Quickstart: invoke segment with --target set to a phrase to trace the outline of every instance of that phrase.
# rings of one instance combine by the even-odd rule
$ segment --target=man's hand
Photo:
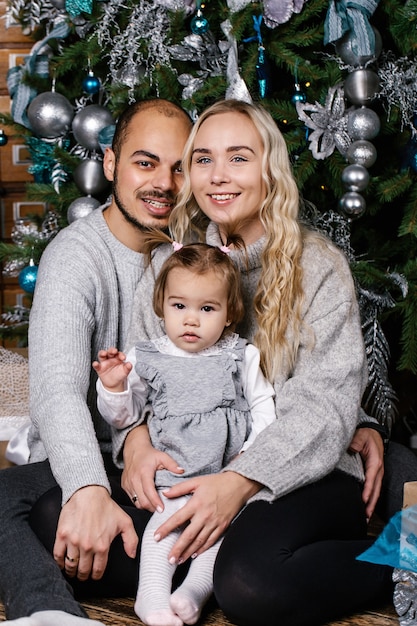
[[[349,452],[356,452],[360,454],[364,465],[365,473],[365,481],[362,498],[366,506],[366,515],[369,522],[373,513],[380,494],[384,470],[384,465],[383,461],[384,455],[384,447],[382,438],[379,432],[371,428],[362,428],[357,429],[349,447]]]
[[[81,580],[87,580],[91,574],[92,579],[97,580],[103,576],[107,563],[110,544],[117,535],[121,534],[126,554],[131,558],[135,558],[138,539],[131,518],[112,500],[109,493],[104,487],[94,485],[82,488],[75,492],[61,510],[53,553],[55,560],[61,569],[64,569],[69,576],[76,576]]]
[[[224,533],[235,517],[250,498],[262,488],[260,484],[250,480],[232,471],[197,477],[180,483],[163,492],[167,498],[174,498],[191,493],[193,494],[186,505],[169,518],[164,524],[157,529],[154,537],[158,540],[162,539],[175,529],[184,525],[185,527],[169,554],[170,562],[181,563],[191,556],[194,558],[212,546]]]
[[[121,485],[130,498],[134,498],[134,503],[138,508],[147,510],[151,512],[163,510],[163,504],[155,487],[155,472],[160,469],[165,469],[181,475],[184,471],[169,455],[154,448],[151,443],[147,426],[141,425],[130,432],[127,437],[123,448],[124,468],[122,475]]]

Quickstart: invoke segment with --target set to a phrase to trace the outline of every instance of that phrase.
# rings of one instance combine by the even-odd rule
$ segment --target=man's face
[[[107,150],[104,159],[104,170],[108,179],[113,181],[113,201],[128,223],[139,230],[143,227],[165,228],[177,194],[182,184],[181,159],[182,152],[190,131],[190,126],[187,121],[181,117],[168,117],[155,110],[148,110],[137,113],[131,121],[117,161],[112,150]]]

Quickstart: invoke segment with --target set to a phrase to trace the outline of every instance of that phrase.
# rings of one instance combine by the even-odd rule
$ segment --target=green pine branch
[[[400,341],[401,349],[401,354],[397,366],[398,370],[408,370],[417,375],[417,281],[417,265],[415,261],[405,270],[408,275],[409,268],[414,276],[414,280],[410,280],[409,287],[409,292],[406,299],[402,303],[398,304],[397,308],[402,317],[402,329]]]

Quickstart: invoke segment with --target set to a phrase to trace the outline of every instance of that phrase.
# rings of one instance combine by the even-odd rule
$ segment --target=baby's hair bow
[[[175,241],[173,241],[172,244],[172,246],[175,252],[180,250],[183,246],[183,244]]]
[[[228,255],[229,255],[231,251],[230,247],[226,246],[227,245],[223,245],[218,248],[222,251],[222,252]]]

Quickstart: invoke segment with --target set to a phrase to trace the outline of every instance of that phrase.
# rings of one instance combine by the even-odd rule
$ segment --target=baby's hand
[[[124,391],[125,388],[124,383],[128,375],[132,368],[132,364],[130,362],[126,362],[126,355],[122,352],[113,347],[106,350],[100,350],[98,354],[98,361],[94,361],[92,364],[93,369],[96,371],[101,380],[103,385],[107,390],[115,392]]]

